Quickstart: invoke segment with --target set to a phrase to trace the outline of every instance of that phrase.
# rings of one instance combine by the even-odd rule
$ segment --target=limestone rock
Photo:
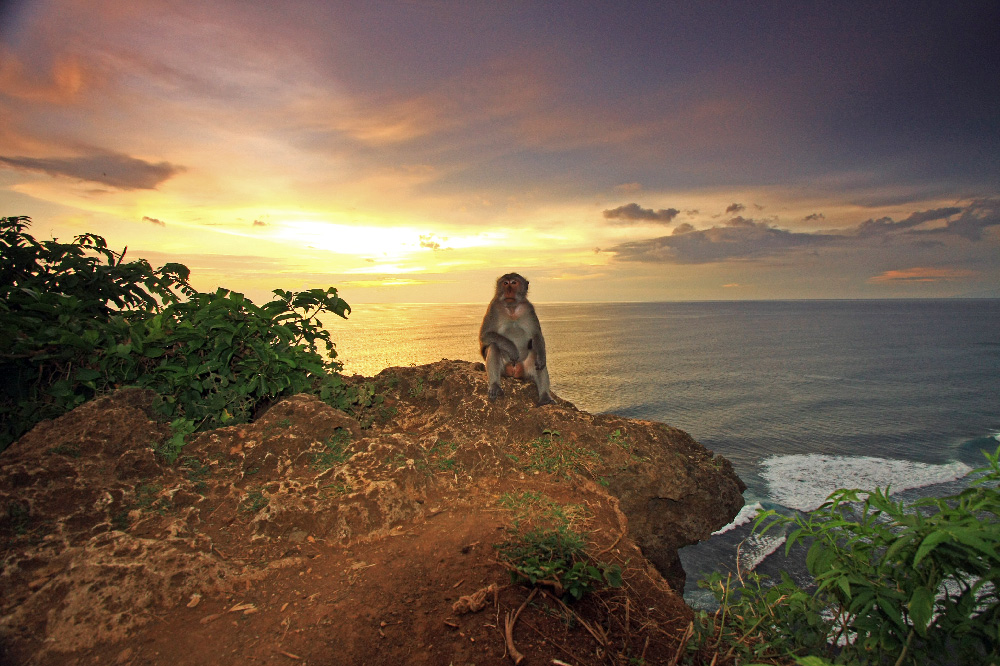
[[[108,658],[135,656],[121,641],[173,609],[186,609],[192,598],[205,599],[198,608],[295,568],[299,577],[311,570],[305,547],[345,548],[419,533],[465,508],[488,507],[508,487],[561,489],[581,502],[612,507],[615,526],[604,528],[608,542],[617,530],[622,544],[635,544],[676,590],[684,584],[677,549],[700,540],[730,521],[742,506],[743,485],[727,460],[712,454],[683,432],[659,423],[582,412],[566,401],[536,408],[533,384],[505,378],[505,398],[490,403],[482,364],[446,360],[424,366],[387,369],[374,378],[349,377],[348,382],[375,384],[383,398],[352,417],[307,394],[282,399],[251,423],[191,435],[176,465],[167,465],[154,450],[171,436],[169,426],[153,418],[153,393],[131,388],[90,402],[57,419],[41,423],[0,455],[0,644],[45,664],[45,655],[85,652],[95,646],[119,643]],[[348,583],[369,565],[347,566]]]

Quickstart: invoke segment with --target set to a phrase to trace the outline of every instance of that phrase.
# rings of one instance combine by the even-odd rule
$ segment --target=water
[[[747,507],[735,523],[706,542],[680,552],[690,581],[685,594],[693,604],[706,602],[694,582],[709,571],[723,570],[742,569],[785,566],[769,554],[781,546],[781,536],[747,539],[758,506],[784,511],[813,509],[838,487],[890,487],[914,495],[953,492],[970,469],[983,464],[982,449],[995,450],[1000,426],[1000,300],[955,300],[905,301],[812,301],[609,304],[544,304],[536,306],[545,332],[554,393],[585,410],[666,422],[687,431],[702,444],[730,459],[747,486]],[[388,366],[427,363],[445,358],[478,360],[477,333],[485,305],[377,305],[357,307],[348,321],[328,321],[346,371],[371,375]]]

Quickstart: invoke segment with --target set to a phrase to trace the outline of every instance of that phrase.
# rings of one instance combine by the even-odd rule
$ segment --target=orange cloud
[[[873,283],[900,282],[931,282],[967,279],[979,275],[976,271],[942,268],[915,267],[906,269],[886,271],[869,279],[868,282]]]
[[[44,74],[37,74],[27,71],[21,60],[5,48],[0,55],[0,92],[22,100],[58,104],[69,104],[75,100],[89,78],[88,74],[76,58],[64,57],[57,60],[52,66],[51,71]]]

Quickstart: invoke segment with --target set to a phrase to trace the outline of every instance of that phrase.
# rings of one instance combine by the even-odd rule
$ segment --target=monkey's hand
[[[500,345],[500,349],[505,361],[512,364],[517,363],[519,358],[519,353],[516,345],[504,336]]]
[[[499,383],[490,385],[488,393],[488,397],[491,402],[503,396],[504,392]]]
[[[535,362],[535,368],[540,371],[546,367],[546,362],[544,358],[540,357],[536,357]]]

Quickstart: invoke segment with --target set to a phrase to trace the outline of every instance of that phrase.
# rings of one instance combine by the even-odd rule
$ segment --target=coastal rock
[[[582,509],[593,552],[623,567],[626,589],[602,604],[623,603],[663,642],[670,626],[686,627],[690,612],[675,592],[685,581],[676,552],[731,521],[742,505],[743,486],[728,461],[707,451],[684,433],[663,424],[582,412],[566,401],[535,408],[533,384],[505,378],[506,398],[490,402],[481,363],[445,361],[423,366],[387,369],[374,378],[347,377],[348,384],[376,390],[379,398],[350,416],[307,394],[281,399],[253,422],[192,435],[175,465],[167,464],[156,451],[171,435],[170,427],[153,417],[154,393],[130,388],[93,401],[55,420],[42,423],[0,455],[0,662],[5,663],[240,663],[287,653],[319,663],[357,663],[376,640],[382,647],[378,663],[456,663],[503,655],[504,645],[495,641],[496,626],[469,615],[445,621],[456,598],[494,584],[498,607],[520,605],[522,588],[510,585],[492,546],[503,540],[510,523],[497,501],[512,494],[529,493]],[[323,647],[330,632],[340,637],[335,658]]]

